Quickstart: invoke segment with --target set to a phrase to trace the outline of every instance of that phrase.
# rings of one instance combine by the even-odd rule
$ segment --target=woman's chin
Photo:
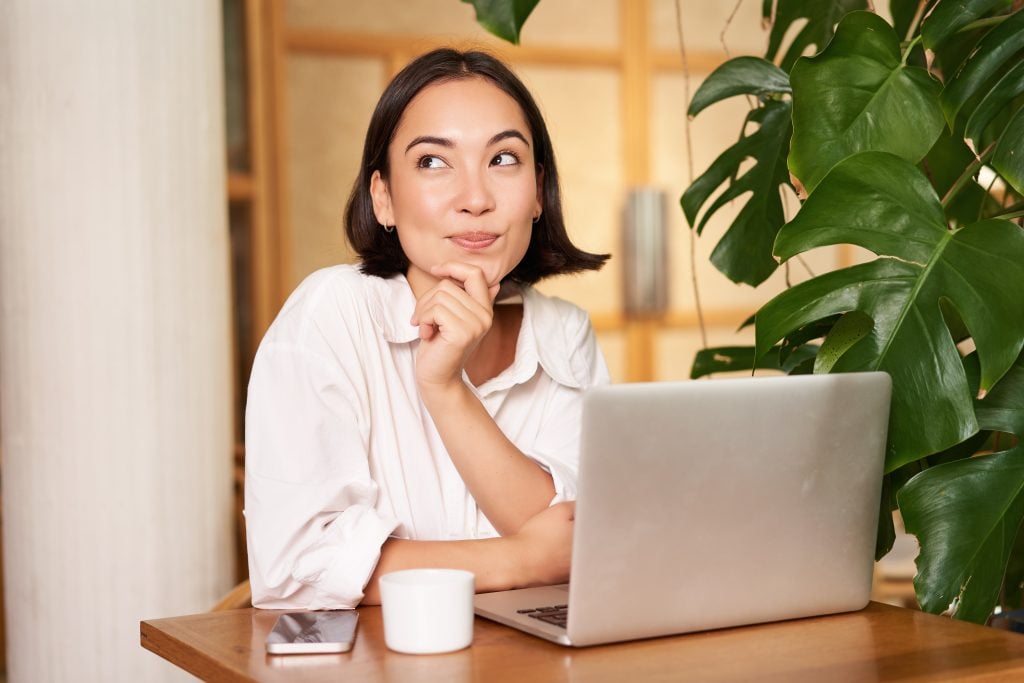
[[[480,268],[483,273],[485,280],[489,286],[500,283],[501,279],[510,272],[511,268],[506,268],[505,264],[496,260],[494,257],[482,254],[475,255],[470,254],[458,259],[463,262]]]
[[[484,274],[489,286],[500,284],[505,277],[513,270],[513,267],[503,265],[489,269],[484,267]]]

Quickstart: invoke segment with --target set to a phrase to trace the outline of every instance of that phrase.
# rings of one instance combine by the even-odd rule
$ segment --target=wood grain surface
[[[712,681],[851,681],[1024,680],[1024,636],[873,602],[865,611],[580,649],[561,647],[480,618],[476,620],[473,646],[460,652],[425,656],[403,655],[386,650],[379,607],[362,608],[356,643],[351,652],[339,655],[265,655],[264,640],[280,612],[245,609],[145,621],[141,623],[141,644],[146,648],[206,681],[393,681],[397,682],[440,681],[666,681],[689,680]]]

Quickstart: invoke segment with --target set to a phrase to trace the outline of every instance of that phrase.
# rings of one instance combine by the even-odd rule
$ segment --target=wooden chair
[[[237,585],[222,598],[212,609],[213,612],[252,607],[251,596],[251,589],[249,581],[245,580]]]

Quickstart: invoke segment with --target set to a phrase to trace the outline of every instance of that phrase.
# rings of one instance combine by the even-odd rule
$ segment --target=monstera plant
[[[1024,15],[1021,0],[891,0],[892,23],[870,10],[865,0],[762,0],[762,14],[771,27],[765,57],[740,56],[723,63],[697,89],[687,112],[690,117],[727,98],[746,95],[755,104],[740,125],[738,138],[682,193],[681,206],[690,225],[700,234],[718,209],[731,202],[740,209],[713,249],[710,261],[732,281],[757,287],[786,261],[818,247],[849,243],[873,252],[875,260],[818,275],[777,295],[754,314],[756,347],[706,349],[695,358],[692,376],[766,366],[791,373],[885,370],[893,377],[893,398],[876,557],[885,556],[895,540],[891,512],[897,508],[920,544],[915,587],[922,608],[981,623],[996,607],[1021,608],[1024,567],[1024,234]],[[475,0],[482,25],[505,25],[503,37],[514,41],[537,0]],[[802,201],[788,222],[780,192],[792,190]],[[784,39],[797,22],[804,24],[784,48]]]

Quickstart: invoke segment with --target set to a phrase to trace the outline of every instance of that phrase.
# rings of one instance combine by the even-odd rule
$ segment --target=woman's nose
[[[468,171],[461,175],[456,207],[458,211],[478,215],[482,214],[494,209],[494,194],[491,189],[484,173]]]

